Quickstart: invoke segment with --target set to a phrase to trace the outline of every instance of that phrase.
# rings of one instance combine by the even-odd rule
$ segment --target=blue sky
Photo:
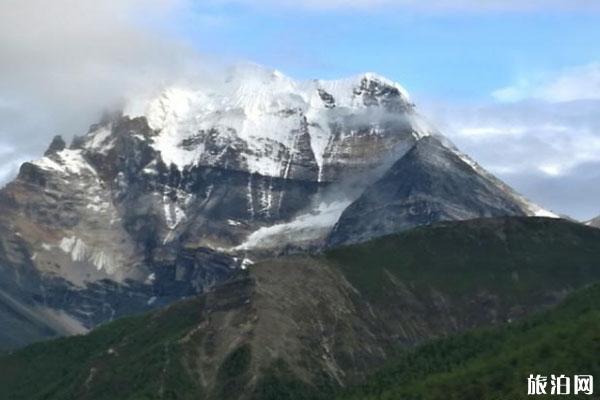
[[[583,9],[568,12],[555,10],[530,12],[516,11],[422,12],[393,7],[380,9],[317,9],[262,7],[227,5],[198,6],[194,4],[195,18],[191,18],[176,27],[179,33],[202,52],[233,58],[242,58],[278,68],[297,78],[333,78],[373,70],[398,81],[419,96],[444,97],[458,97],[477,100],[489,96],[492,91],[524,76],[547,74],[566,67],[592,62],[600,50],[600,15]]]

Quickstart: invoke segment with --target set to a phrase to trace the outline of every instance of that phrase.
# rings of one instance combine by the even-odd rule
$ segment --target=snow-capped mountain
[[[139,111],[133,105],[129,115],[138,114],[147,118],[150,128],[156,132],[151,145],[161,156],[166,165],[174,164],[181,170],[197,165],[220,167],[245,171],[270,177],[325,182],[337,180],[343,172],[373,167],[399,144],[403,144],[411,137],[418,138],[431,132],[421,123],[405,90],[399,85],[383,77],[370,73],[342,80],[297,82],[276,71],[271,71],[252,65],[235,68],[221,84],[196,90],[181,88],[169,88]]]
[[[594,218],[586,222],[585,224],[589,226],[600,228],[600,216],[595,218]]]
[[[297,82],[280,73],[251,65],[233,69],[223,82],[195,87],[170,87],[154,98],[132,100],[122,114],[108,115],[68,146],[56,137],[43,158],[23,165],[17,178],[0,191],[0,304],[9,306],[18,317],[7,317],[6,325],[30,321],[30,336],[12,345],[51,335],[82,331],[112,318],[165,304],[182,297],[197,293],[228,278],[236,269],[249,267],[264,248],[321,246],[342,212],[346,215],[357,206],[344,209],[356,200],[367,207],[384,205],[360,200],[374,191],[366,187],[393,174],[399,163],[432,136],[439,139],[444,152],[460,158],[464,181],[485,180],[490,195],[502,194],[503,207],[492,210],[477,190],[461,193],[458,201],[467,203],[468,213],[440,213],[440,220],[503,214],[536,215],[542,210],[513,193],[508,187],[468,161],[419,116],[403,87],[387,79],[370,73],[342,80]],[[459,187],[451,186],[442,194],[432,186],[429,197],[437,197],[441,208]],[[39,328],[39,317],[50,313],[58,323]],[[436,221],[434,217],[395,226],[399,229]],[[413,169],[403,169],[404,176],[419,176],[421,164],[410,164]],[[361,240],[390,231],[371,226]],[[401,190],[388,194],[403,195]]]

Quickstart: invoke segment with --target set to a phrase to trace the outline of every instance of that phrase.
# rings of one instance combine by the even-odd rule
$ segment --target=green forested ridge
[[[432,342],[398,356],[362,385],[340,393],[337,398],[341,400],[436,399],[513,399],[526,398],[526,378],[530,373],[548,375],[555,373],[600,375],[600,285],[594,285],[571,296],[557,308],[529,318],[521,322],[492,329],[485,329]],[[151,326],[150,316],[122,320],[99,329],[92,335],[63,339],[34,345],[11,356],[3,357],[0,363],[0,394],[2,399],[110,399],[160,399],[160,383],[152,377],[152,369],[163,364],[161,348],[170,333],[156,337],[149,342],[138,337],[131,352],[140,351],[140,362],[128,362],[120,368],[113,366],[106,382],[88,394],[78,392],[77,383],[86,378],[76,372],[85,370],[91,357],[107,358],[106,345],[124,335],[141,333]],[[308,399],[327,398],[331,393],[329,387],[320,397],[319,392],[285,372],[285,366],[276,364],[273,371],[268,371],[260,382],[254,399]],[[178,399],[201,398],[201,391],[183,368],[171,372],[165,382],[165,398]],[[223,370],[227,382],[242,373],[249,355],[243,348],[232,355]],[[193,301],[177,310],[182,327],[186,324],[186,314],[198,306]],[[178,322],[171,314],[169,326]],[[27,385],[23,385],[24,375],[28,375]],[[176,326],[169,332],[176,335]]]
[[[434,287],[449,294],[458,296],[485,288],[502,295],[504,300],[529,302],[538,290],[562,290],[566,281],[573,287],[579,287],[600,278],[600,230],[564,220],[541,218],[498,218],[442,223],[431,226],[421,227],[395,235],[391,235],[362,244],[335,249],[327,253],[328,259],[342,270],[351,283],[375,300],[380,299],[385,300],[387,293],[395,289],[389,278],[389,273],[417,288]]]
[[[199,321],[202,298],[175,304],[164,310],[141,316],[122,319],[98,328],[88,335],[65,338],[34,344],[14,353],[0,358],[0,398],[13,400],[56,399],[66,400],[71,399],[154,399],[163,398],[196,399],[200,391],[195,378],[185,367],[185,347],[177,342],[185,333]],[[166,363],[170,363],[165,374],[161,374]],[[94,384],[85,385],[93,380]]]
[[[338,400],[445,399],[469,400],[502,399],[527,399],[527,378],[530,374],[553,375],[564,374],[571,377],[576,374],[589,374],[600,378],[600,285],[596,284],[574,294],[555,309],[529,318],[524,321],[492,329],[478,330],[469,333],[432,342],[399,356],[361,386],[353,388],[338,396]]]
[[[105,325],[86,335],[40,343],[0,357],[0,399],[20,400],[117,399],[220,399],[283,400],[333,399],[334,388],[326,376],[306,383],[283,360],[274,359],[270,368],[258,370],[251,368],[256,352],[247,342],[228,349],[215,367],[214,384],[206,385],[212,378],[197,368],[203,362],[196,348],[213,343],[218,332],[207,332],[201,329],[207,317],[204,312],[206,295],[146,315],[127,318]],[[383,238],[367,243],[333,250],[315,259],[316,263],[335,268],[375,307],[384,307],[396,289],[392,276],[404,282],[414,291],[434,287],[450,296],[467,296],[482,289],[496,293],[501,302],[526,304],[544,302],[544,293],[584,287],[600,279],[600,231],[566,221],[542,219],[510,218],[441,224]],[[570,296],[557,308],[513,323],[450,337],[427,343],[413,350],[404,350],[364,384],[338,393],[338,399],[509,399],[526,397],[526,377],[531,373],[593,374],[600,380],[600,286],[591,286]],[[245,297],[234,297],[231,304],[246,304]],[[228,292],[241,289],[234,285],[222,290]],[[218,299],[217,306],[223,308],[223,299]],[[285,269],[286,259],[281,258],[281,266]]]

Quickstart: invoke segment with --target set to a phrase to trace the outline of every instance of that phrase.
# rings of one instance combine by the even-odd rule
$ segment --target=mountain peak
[[[355,153],[359,152],[351,138],[369,132],[373,134],[384,130],[395,137],[386,139],[394,143],[398,141],[398,131],[415,132],[423,130],[413,121],[415,114],[406,89],[391,80],[375,73],[369,72],[345,79],[300,81],[292,79],[277,70],[250,63],[243,63],[230,68],[221,82],[213,82],[209,85],[168,87],[158,96],[148,101],[141,115],[128,113],[131,117],[144,116],[148,121],[150,128],[158,134],[153,139],[153,148],[162,155],[165,165],[174,164],[181,170],[194,165],[224,166],[272,177],[289,178],[302,169],[303,180],[336,180],[340,171],[326,172],[341,156],[340,151]],[[355,165],[372,165],[387,156],[380,152],[369,155],[369,160],[358,160]],[[226,158],[228,146],[237,148],[235,159]],[[345,132],[337,132],[343,124]],[[391,124],[396,124],[396,129],[391,129]]]
[[[362,74],[361,73],[360,77],[361,82],[375,82],[379,83],[383,85],[392,87],[396,89],[407,99],[410,97],[408,92],[405,88],[395,81],[377,73],[373,72],[366,72]]]
[[[377,106],[389,106],[390,102],[396,102],[400,105],[400,109],[410,107],[410,97],[408,91],[398,83],[381,75],[371,72],[367,72],[346,78],[331,80],[316,80],[317,90],[322,91],[332,96],[336,106],[351,108],[359,108]]]
[[[48,156],[55,153],[59,152],[65,149],[66,145],[65,141],[64,140],[61,135],[55,135],[51,143],[48,148],[44,154],[44,156]]]

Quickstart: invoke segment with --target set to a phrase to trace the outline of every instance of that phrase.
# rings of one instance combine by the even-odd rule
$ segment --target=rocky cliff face
[[[360,240],[438,219],[459,219],[485,215],[532,215],[536,211],[483,171],[462,165],[452,149],[427,145],[430,135],[439,135],[417,114],[402,86],[371,73],[344,80],[296,82],[278,72],[252,66],[236,70],[221,84],[194,89],[170,88],[151,100],[131,103],[122,114],[108,115],[69,145],[56,137],[43,158],[23,165],[17,178],[0,191],[0,291],[12,304],[6,320],[23,322],[40,337],[83,331],[113,318],[157,307],[203,291],[227,279],[239,269],[248,267],[264,250],[320,246],[343,210],[396,161],[395,168],[367,192],[344,214],[331,243]],[[393,207],[418,201],[424,215],[403,220],[395,216],[382,228],[376,224],[393,214]],[[370,222],[354,221],[357,208],[382,207],[387,211]],[[459,176],[451,186],[436,187],[445,176]],[[431,146],[433,157],[442,158],[445,164],[434,165],[426,161]],[[462,183],[472,185],[456,199],[450,199]],[[52,321],[40,329],[40,315],[53,314]],[[13,339],[0,337],[8,346],[22,343]],[[412,196],[412,186],[419,189],[419,198]],[[412,204],[401,212],[412,213]],[[404,190],[391,189],[398,182]]]
[[[446,220],[463,220],[510,215],[521,216],[533,215],[552,216],[524,199],[504,184],[484,171],[470,159],[453,148],[443,144],[438,138],[431,136],[422,139],[387,171],[383,177],[365,190],[359,198],[346,208],[329,236],[329,245],[334,246],[365,241],[371,238],[401,231],[418,226]]]

